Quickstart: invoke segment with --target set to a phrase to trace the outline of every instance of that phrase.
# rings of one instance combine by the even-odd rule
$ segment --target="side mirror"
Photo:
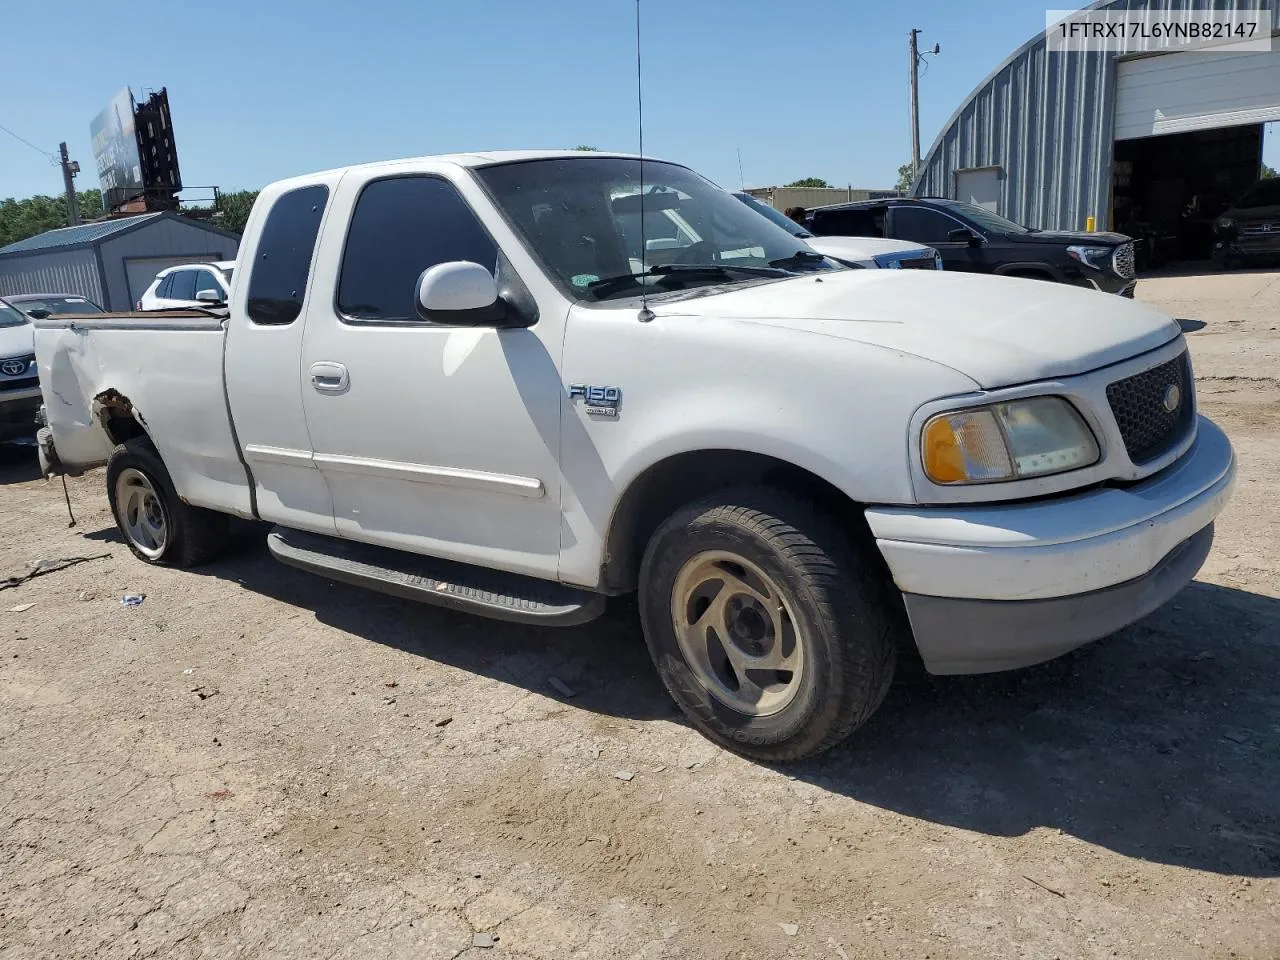
[[[507,313],[507,305],[500,297],[495,277],[488,269],[471,261],[454,261],[435,265],[422,273],[418,278],[416,296],[418,314],[424,320],[445,325],[470,326],[502,325]]]
[[[951,242],[962,243],[966,243],[971,247],[975,247],[979,246],[981,242],[980,238],[967,228],[958,228],[948,232],[948,238]]]
[[[52,316],[52,312],[43,308],[34,308],[27,311],[27,316],[33,320],[42,320]]]
[[[196,292],[195,297],[196,301],[204,303],[213,303],[220,304],[225,302],[225,298],[217,291],[209,289],[205,289]]]

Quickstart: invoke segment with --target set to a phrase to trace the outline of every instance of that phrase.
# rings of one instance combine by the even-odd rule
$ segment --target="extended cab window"
[[[948,216],[925,207],[907,206],[900,206],[893,209],[893,229],[895,238],[932,245],[948,242],[950,230],[963,229],[963,225]]]
[[[250,271],[247,309],[251,322],[264,325],[283,325],[292,323],[300,314],[320,225],[328,196],[328,188],[323,185],[314,185],[288,192],[277,199],[266,219]]]
[[[348,319],[374,321],[417,321],[416,294],[418,277],[427,269],[441,263],[464,260],[477,263],[496,273],[498,249],[470,207],[450,182],[436,177],[411,176],[373,181],[362,190],[352,216],[343,257],[337,297],[338,311]]]

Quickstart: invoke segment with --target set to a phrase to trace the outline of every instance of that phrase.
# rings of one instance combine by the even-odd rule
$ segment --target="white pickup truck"
[[[1197,411],[1188,349],[1175,321],[1142,304],[1036,281],[930,271],[848,270],[822,257],[706,180],[678,164],[593,153],[493,153],[421,158],[340,169],[278,182],[261,191],[249,220],[227,315],[131,314],[37,320],[35,347],[49,428],[40,435],[45,468],[75,472],[106,463],[107,493],[124,538],[143,561],[185,567],[227,547],[230,516],[270,522],[269,548],[279,559],[330,578],[509,620],[567,626],[599,615],[608,596],[637,591],[647,644],[668,690],[698,729],[727,748],[768,762],[805,757],[839,742],[874,712],[889,688],[900,646],[913,644],[932,673],[992,672],[1036,663],[1113,632],[1166,602],[1200,569],[1236,471],[1227,437]],[[673,209],[699,239],[648,246],[646,220]]]

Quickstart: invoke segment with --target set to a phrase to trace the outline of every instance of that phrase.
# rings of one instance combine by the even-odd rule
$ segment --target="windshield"
[[[733,195],[751,209],[759,213],[795,237],[805,239],[813,236],[800,225],[773,207],[768,205],[746,193],[734,193]]]
[[[34,311],[46,311],[50,314],[87,314],[104,312],[100,307],[85,298],[75,297],[41,297],[21,300],[18,305],[23,312],[29,314]]]
[[[18,310],[3,301],[0,301],[0,328],[19,326],[28,322],[28,318]]]
[[[517,231],[565,289],[581,300],[596,300],[639,295],[643,291],[656,294],[701,285],[748,282],[772,275],[842,269],[818,256],[789,233],[744,206],[730,194],[682,166],[648,160],[643,163],[643,223],[641,218],[640,161],[620,158],[563,158],[519,162],[476,169],[476,174]]]
[[[1238,206],[1243,208],[1270,206],[1280,206],[1280,176],[1261,180],[1248,189],[1241,197]]]
[[[1018,234],[1027,234],[1033,231],[985,208],[977,205],[958,201],[933,199],[928,202],[933,205],[948,211],[968,218],[981,227],[996,232]]]

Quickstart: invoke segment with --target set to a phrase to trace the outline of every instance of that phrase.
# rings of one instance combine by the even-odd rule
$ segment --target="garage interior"
[[[1116,231],[1144,240],[1145,266],[1153,268],[1175,262],[1210,260],[1214,223],[1231,202],[1259,178],[1263,159],[1264,125],[1259,124],[1125,140],[1116,143],[1113,164],[1113,221]]]

